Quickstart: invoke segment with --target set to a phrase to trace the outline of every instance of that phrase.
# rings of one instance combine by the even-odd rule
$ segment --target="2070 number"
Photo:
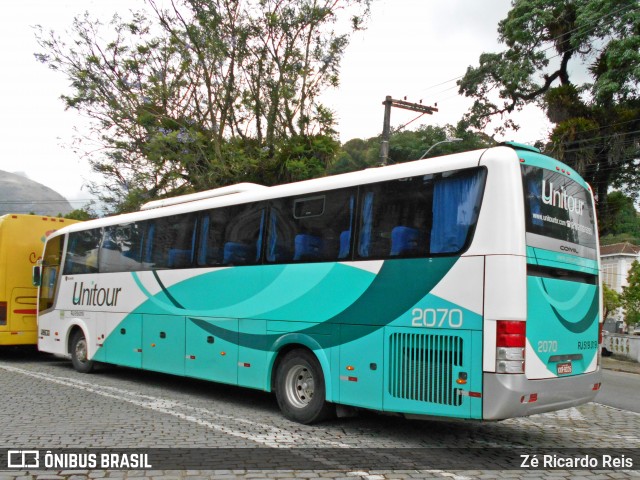
[[[457,328],[461,328],[463,324],[463,312],[458,309],[421,309],[417,308],[412,310],[412,326],[417,327],[434,327]]]

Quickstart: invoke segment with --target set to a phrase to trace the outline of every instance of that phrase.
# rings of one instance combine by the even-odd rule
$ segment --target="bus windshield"
[[[585,249],[596,251],[596,233],[593,206],[590,193],[576,181],[568,177],[563,173],[528,165],[521,165],[525,200],[525,211],[527,238],[527,243],[532,246],[554,250],[558,248],[565,253],[572,253],[588,257],[591,252]],[[568,242],[575,245],[571,248],[558,246],[548,238],[563,242]]]
[[[42,259],[42,276],[39,294],[39,310],[44,311],[50,309],[53,305],[55,289],[59,268],[61,262],[62,244],[63,236],[58,236],[47,241],[43,258]]]

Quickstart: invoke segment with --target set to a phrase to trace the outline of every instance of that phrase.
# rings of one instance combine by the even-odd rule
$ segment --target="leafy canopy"
[[[626,321],[627,325],[632,325],[640,323],[640,264],[636,259],[633,263],[628,273],[627,279],[628,285],[623,288],[623,292],[621,297],[623,306],[626,313]]]
[[[154,0],[146,0],[147,11],[135,12],[127,19],[115,15],[107,24],[86,14],[76,18],[65,37],[41,28],[37,36],[42,51],[36,55],[37,59],[68,77],[71,89],[61,97],[68,108],[77,110],[92,121],[88,138],[79,138],[75,148],[105,180],[92,188],[115,211],[129,211],[152,198],[206,189],[246,180],[269,184],[316,175],[336,149],[333,113],[319,102],[320,93],[339,84],[339,65],[351,31],[361,28],[368,13],[369,0],[174,0],[164,9]]]
[[[636,0],[514,0],[506,18],[499,23],[498,37],[507,49],[498,53],[482,53],[478,66],[470,67],[458,84],[461,93],[475,100],[466,118],[470,125],[481,130],[488,128],[493,120],[498,120],[496,133],[504,134],[507,129],[518,127],[508,115],[530,104],[539,105],[555,125],[546,149],[548,153],[571,165],[593,186],[598,198],[600,214],[606,207],[606,197],[611,185],[623,189],[627,194],[636,195],[640,181],[639,159],[640,155],[640,6]]]

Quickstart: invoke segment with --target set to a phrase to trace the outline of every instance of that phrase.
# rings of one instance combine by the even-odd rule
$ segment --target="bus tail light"
[[[525,365],[526,323],[523,321],[512,321],[500,320],[496,322],[497,326],[496,333],[496,373],[520,374],[524,373]]]
[[[3,326],[7,325],[7,303],[5,302],[0,302],[0,326]]]

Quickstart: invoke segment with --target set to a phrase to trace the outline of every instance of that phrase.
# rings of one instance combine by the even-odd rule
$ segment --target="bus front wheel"
[[[88,373],[92,371],[94,364],[94,362],[88,359],[88,346],[87,341],[83,332],[79,330],[73,335],[71,343],[71,356],[72,364],[75,370],[81,373]]]
[[[294,421],[305,424],[309,424],[321,421],[329,417],[332,412],[332,405],[325,401],[326,392],[323,372],[319,363],[315,356],[307,350],[299,349],[287,353],[278,367],[276,377],[276,396],[279,407],[285,416]]]

